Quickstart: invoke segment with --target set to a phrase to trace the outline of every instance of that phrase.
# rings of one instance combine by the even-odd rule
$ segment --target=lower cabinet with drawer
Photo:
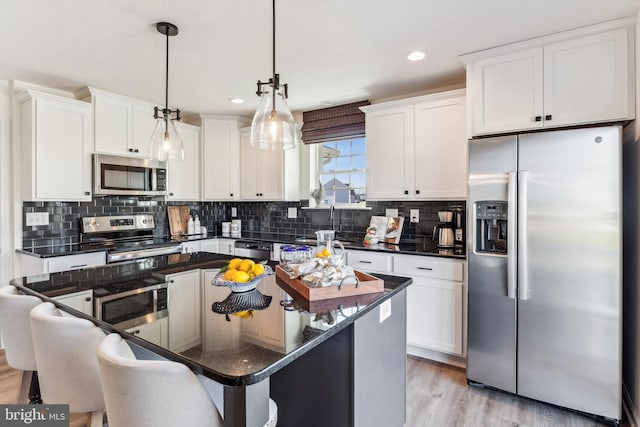
[[[165,318],[131,328],[126,331],[140,338],[164,348],[166,348],[168,344],[168,318]]]
[[[392,272],[392,264],[393,256],[390,254],[379,252],[374,252],[359,250],[347,250],[347,264],[355,269],[367,272],[390,273]]]
[[[411,354],[459,366],[464,366],[465,360],[464,338],[465,320],[464,260],[460,260],[408,255],[394,255],[393,264],[393,273],[398,275],[412,277],[413,283],[407,290],[407,352]]]

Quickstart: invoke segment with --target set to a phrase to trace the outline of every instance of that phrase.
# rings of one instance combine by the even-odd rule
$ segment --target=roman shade
[[[370,105],[368,100],[358,102],[337,106],[305,112],[303,114],[302,139],[305,144],[311,144],[320,143],[332,140],[357,137],[361,137],[365,135],[365,115],[358,107]]]

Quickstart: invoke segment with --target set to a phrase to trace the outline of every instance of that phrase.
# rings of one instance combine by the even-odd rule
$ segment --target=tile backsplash
[[[162,198],[142,198],[125,196],[97,197],[90,202],[23,202],[23,225],[28,212],[47,212],[49,216],[49,226],[23,226],[23,248],[71,244],[80,242],[80,218],[90,216],[125,215],[135,213],[152,213],[156,218],[156,236],[169,236],[169,231],[166,207],[174,205],[188,206],[193,215],[198,214],[202,225],[207,227],[208,235],[219,235],[222,221],[231,221],[231,207],[237,207],[237,218],[242,219],[242,232],[257,232],[274,233],[291,236],[313,236],[313,231],[320,229],[330,229],[334,227],[339,231],[338,238],[353,240],[362,240],[372,215],[384,216],[386,208],[398,209],[399,215],[405,217],[402,239],[413,239],[417,237],[432,237],[434,225],[438,224],[437,210],[459,208],[466,209],[465,200],[449,201],[367,201],[367,205],[370,209],[352,210],[336,209],[331,218],[331,211],[327,209],[303,209],[307,202],[167,202]],[[409,221],[410,209],[419,209],[420,222],[416,224]],[[297,208],[297,218],[288,219],[288,208]]]

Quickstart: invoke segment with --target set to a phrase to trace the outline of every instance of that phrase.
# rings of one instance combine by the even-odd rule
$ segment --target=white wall
[[[11,226],[12,204],[12,161],[10,129],[11,129],[11,116],[10,89],[11,85],[8,81],[0,80],[0,286],[7,285],[11,277],[13,277],[12,263],[13,243],[13,234]]]

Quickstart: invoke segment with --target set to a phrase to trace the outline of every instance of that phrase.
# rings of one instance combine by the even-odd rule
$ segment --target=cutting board
[[[188,228],[189,212],[189,208],[186,206],[168,206],[167,210],[169,221],[170,232],[171,236],[177,236],[187,234]]]

